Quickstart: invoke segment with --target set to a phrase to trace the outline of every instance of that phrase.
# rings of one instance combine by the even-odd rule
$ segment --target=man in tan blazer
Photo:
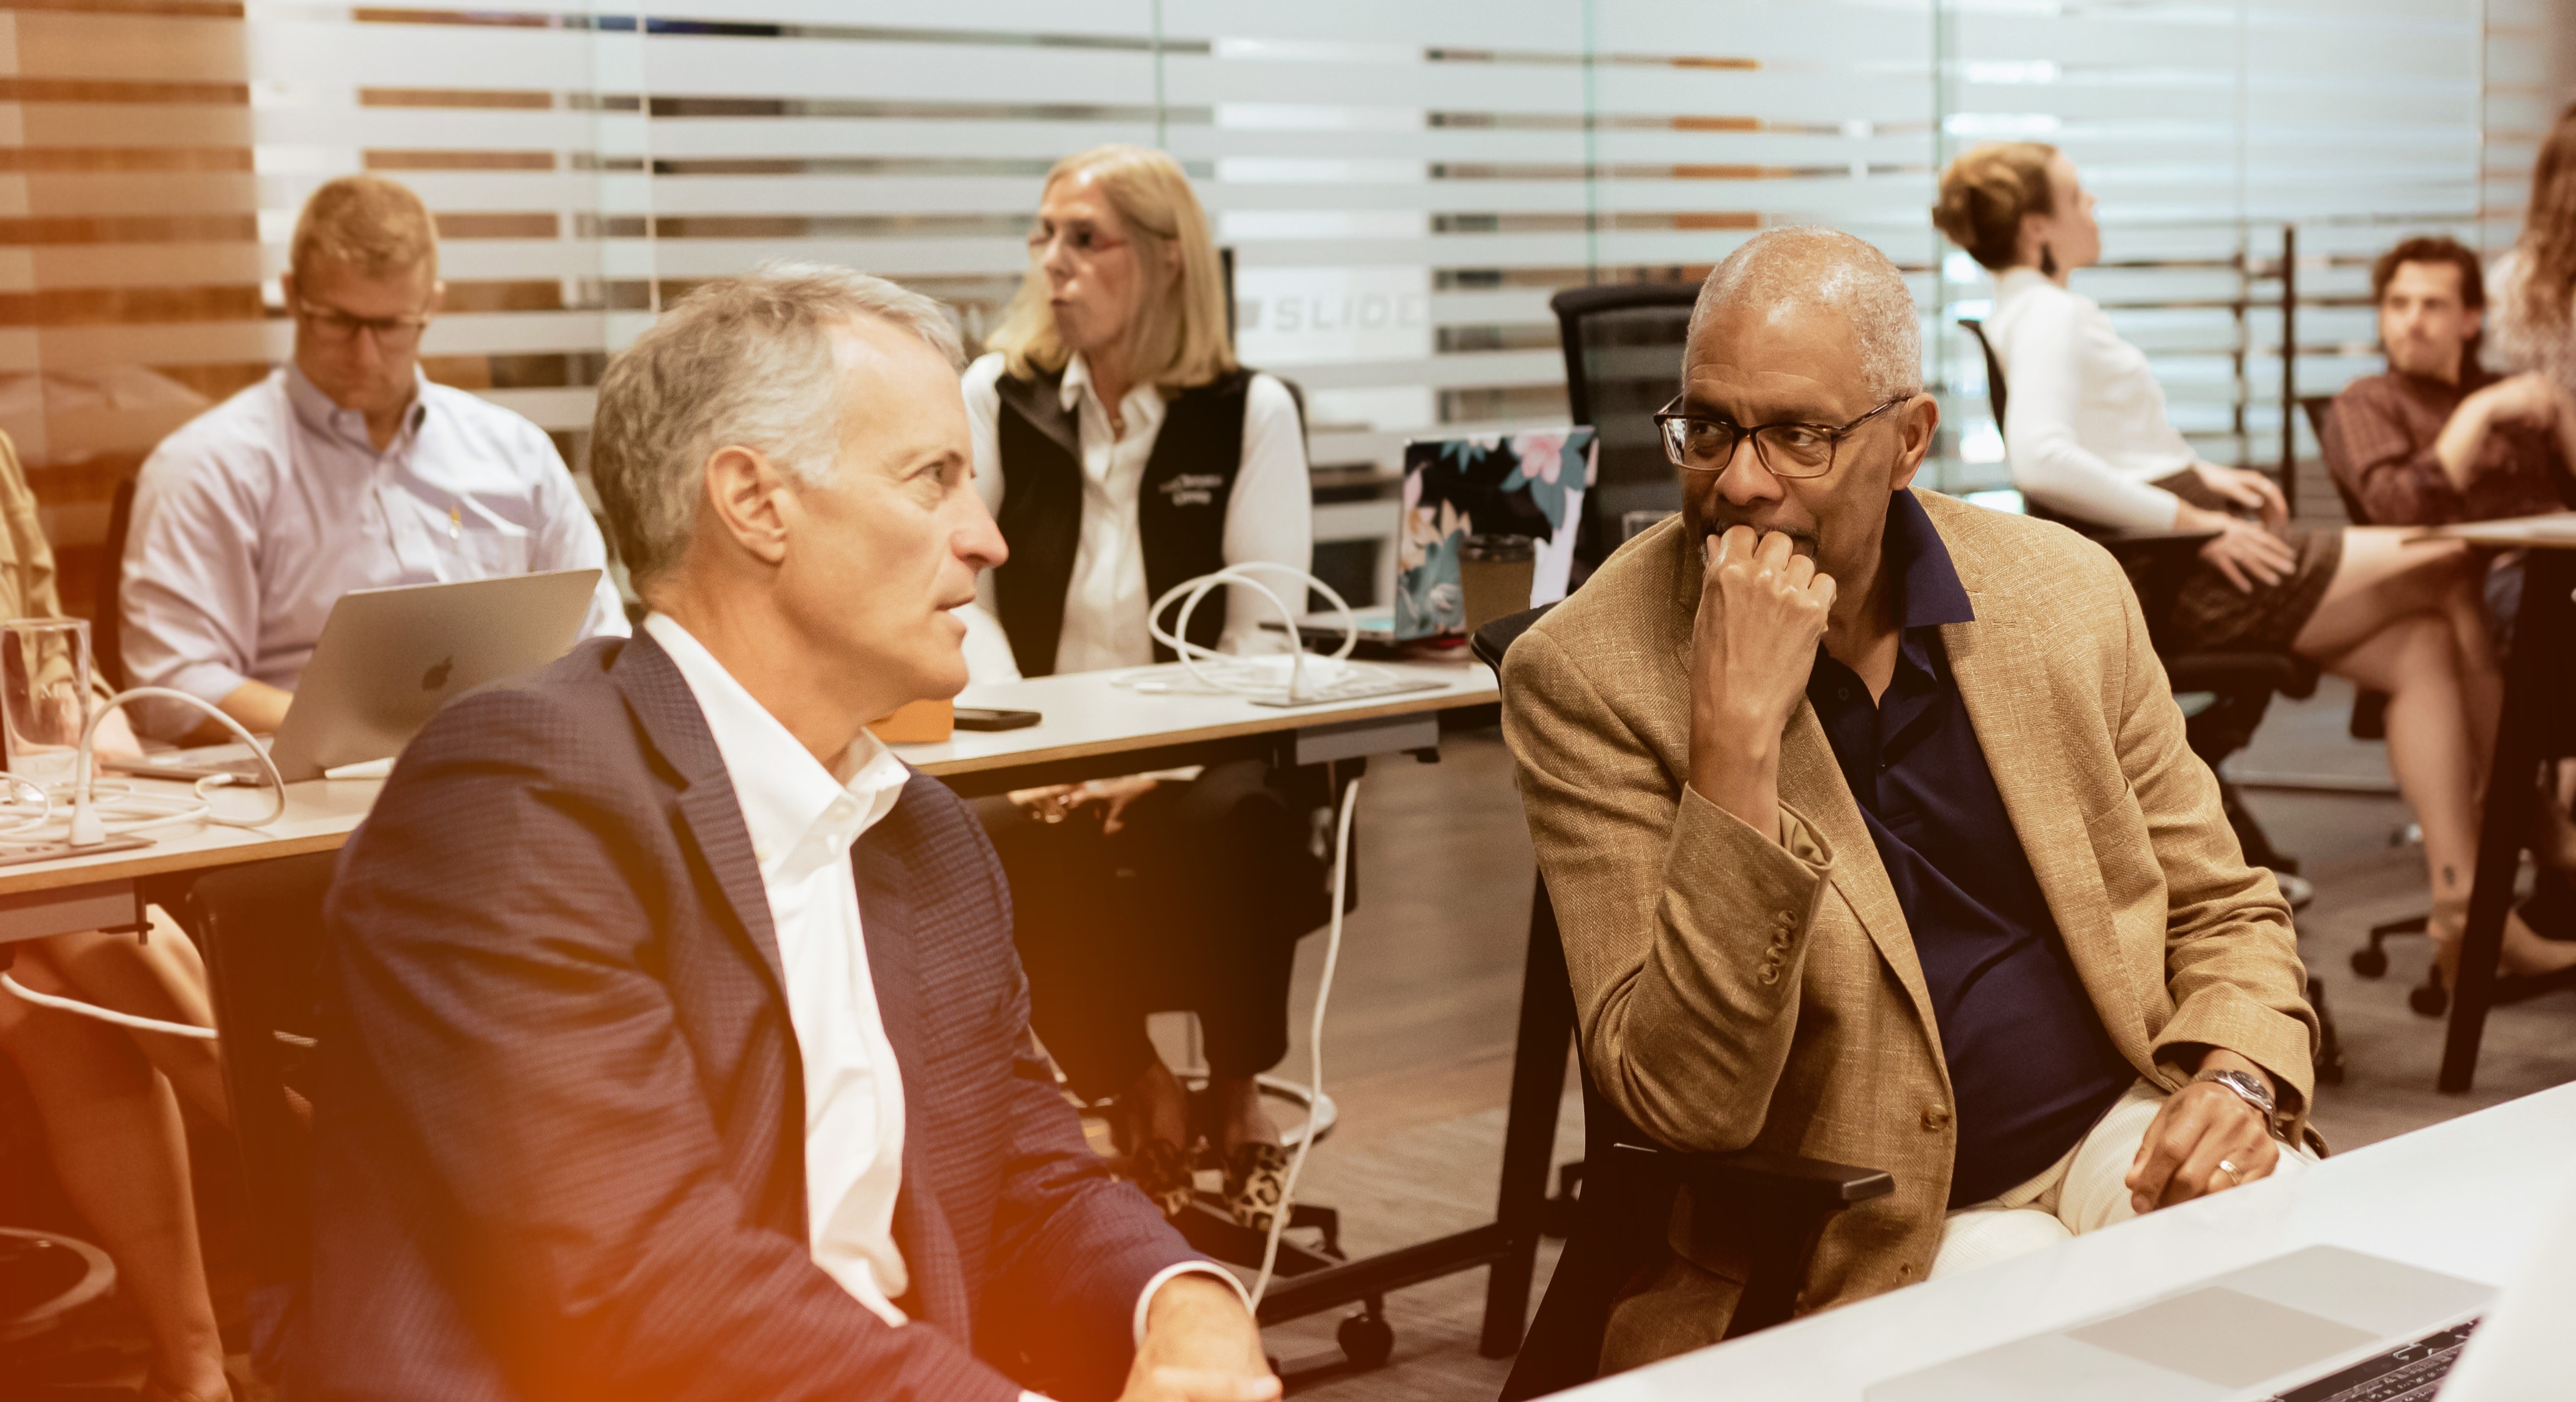
[[[1818,1245],[1799,1305],[1820,1310],[2299,1166],[2315,1029],[2287,910],[2269,874],[2246,867],[2120,570],[2105,552],[2062,528],[1911,489],[1939,416],[1921,386],[1916,311],[1900,274],[1876,249],[1847,235],[1797,228],[1752,239],[1711,274],[1692,322],[1681,394],[1658,422],[1684,483],[1685,511],[1632,542],[1513,647],[1506,666],[1504,719],[1539,860],[1563,930],[1587,1070],[1602,1093],[1649,1135],[1683,1150],[1770,1149],[1888,1170],[1895,1193],[1837,1215]],[[1718,1239],[1676,1231],[1680,1259],[1618,1304],[1603,1362],[1627,1367],[1721,1339],[1741,1288],[1740,1255]]]

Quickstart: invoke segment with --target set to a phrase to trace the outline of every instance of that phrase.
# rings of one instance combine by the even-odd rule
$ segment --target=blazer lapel
[[[973,1316],[959,1252],[944,1214],[925,1142],[928,1124],[920,1087],[927,1072],[922,1036],[922,994],[916,950],[916,912],[908,898],[899,844],[902,802],[855,845],[852,854],[870,973],[882,1025],[900,1073],[904,1111],[903,1169],[893,1229],[911,1279],[905,1307],[923,1320],[971,1343]]]
[[[2141,1067],[2151,1061],[2144,1043],[2134,1045],[2136,993],[2119,958],[2110,906],[2079,800],[2077,779],[2064,737],[2042,711],[2049,661],[2005,601],[1977,586],[1963,554],[1959,562],[1978,617],[1974,623],[1943,625],[1942,634],[1952,671],[1998,791],[2079,976],[2123,1053]]]
[[[783,970],[765,887],[733,784],[700,708],[677,666],[650,636],[640,630],[619,654],[610,672],[654,746],[671,765],[681,784],[676,800],[691,840],[697,845],[737,923],[737,928],[769,975],[773,993],[784,1000]]]

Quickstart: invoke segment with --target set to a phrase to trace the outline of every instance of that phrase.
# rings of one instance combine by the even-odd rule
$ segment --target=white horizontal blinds
[[[1797,224],[1836,226],[1870,240],[1889,254],[1928,304],[1935,256],[1926,236],[1931,187],[1932,27],[1920,8],[1848,3],[1623,3],[1593,6],[1597,228],[1592,272],[1597,281],[1699,280],[1714,263],[1759,229]],[[1611,482],[1603,502],[1613,513],[1679,504],[1659,450],[1628,459],[1663,476],[1661,496],[1643,481]],[[1615,423],[1604,427],[1605,454],[1635,430]]]
[[[253,2],[246,6],[267,274],[284,270],[295,213],[314,188],[337,175],[366,170],[401,181],[419,193],[438,219],[447,310],[423,342],[423,367],[432,378],[481,393],[530,417],[568,445],[590,422],[591,392],[608,347],[619,290],[608,274],[623,211],[640,210],[645,176],[631,146],[638,131],[633,34],[602,30],[581,6],[486,4],[467,11],[400,4],[355,8]],[[627,218],[631,241],[642,243],[640,218]]]
[[[2405,221],[2463,221],[2476,210],[2479,30],[2475,0],[2077,5],[1578,0],[1562,4],[1349,0],[1255,7],[1226,0],[1003,1],[939,9],[879,0],[502,0],[465,7],[247,0],[242,25],[266,272],[277,272],[294,208],[323,178],[368,168],[411,182],[440,215],[451,312],[427,342],[433,375],[481,389],[561,434],[577,460],[599,366],[663,304],[698,281],[780,256],[820,258],[891,276],[951,301],[979,339],[1021,278],[1026,225],[1049,163],[1104,140],[1164,145],[1184,162],[1239,263],[1243,354],[1308,389],[1319,463],[1392,462],[1404,437],[1562,420],[1561,361],[1547,295],[1585,280],[1692,279],[1756,227],[1828,222],[1879,241],[1944,315],[1983,295],[1973,277],[1935,287],[1943,253],[1927,218],[1938,160],[1983,134],[2032,134],[2066,143],[2104,191],[2115,261],[2087,279],[2168,375],[2178,417],[2213,456],[2272,458],[2277,314],[2233,310],[2271,287],[2246,271],[2277,251],[2277,220],[2299,218],[2321,288],[2349,293],[2356,260]],[[1951,486],[2000,477],[2000,443],[1977,419],[1981,378],[1951,333],[1933,351],[1958,393]],[[2491,0],[2551,27],[2549,0]],[[2350,316],[2317,324],[2328,340],[2367,340]]]
[[[2051,14],[1962,6],[1946,13],[1944,158],[1982,139],[2020,137],[2054,142],[2073,157],[2101,202],[2106,264],[2074,280],[2151,359],[2177,425],[2205,457],[2274,466],[2281,452],[2280,257],[2284,227],[2298,227],[2301,344],[2328,348],[2301,363],[2300,391],[2327,394],[2375,363],[2348,351],[2370,344],[2367,265],[2379,249],[2412,231],[2476,234],[2481,36],[2476,0],[2239,0],[2238,4],[2152,3],[2074,8]],[[1970,396],[1953,412],[1964,424],[1947,481],[1960,488],[2005,482],[2001,439]],[[1963,255],[1949,259],[1951,314],[1979,314],[1992,285]],[[1949,385],[1969,396],[1982,388],[1982,364],[1943,316]],[[2320,477],[2303,494],[2303,508],[2333,511]]]
[[[34,4],[0,8],[0,423],[19,451],[59,565],[62,602],[75,613],[89,614],[112,495],[161,435],[263,370],[250,131],[236,5],[160,0],[149,3]]]

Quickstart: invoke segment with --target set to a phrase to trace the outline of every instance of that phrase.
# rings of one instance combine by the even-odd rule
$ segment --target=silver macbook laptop
[[[2219,1276],[2118,1314],[2012,1342],[1874,1385],[1863,1394],[1871,1402],[2238,1402],[2275,1398],[2296,1402],[2382,1402],[2431,1397],[2493,1292],[2489,1287],[2343,1248],[2311,1247]]]
[[[575,640],[601,575],[595,568],[347,592],[335,603],[304,672],[286,717],[267,748],[284,781],[318,778],[330,768],[393,757],[452,696],[561,657]],[[123,773],[190,779],[216,774],[265,783],[265,772],[244,746],[237,743],[157,752],[137,761],[104,761],[101,767]]]

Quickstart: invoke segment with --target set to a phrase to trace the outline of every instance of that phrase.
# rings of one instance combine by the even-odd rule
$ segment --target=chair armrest
[[[1680,1175],[1692,1198],[1691,1231],[1710,1232],[1713,1251],[1720,1240],[1744,1250],[1746,1271],[1742,1291],[1725,1333],[1730,1339],[1787,1321],[1795,1313],[1812,1255],[1828,1220],[1848,1207],[1892,1193],[1895,1184],[1887,1172],[1759,1150],[1680,1156]]]
[[[1695,1191],[1728,1196],[1747,1194],[1771,1197],[1809,1209],[1827,1212],[1893,1193],[1893,1176],[1882,1170],[1851,1166],[1768,1151],[1750,1149],[1724,1154],[1684,1155],[1684,1179]]]

